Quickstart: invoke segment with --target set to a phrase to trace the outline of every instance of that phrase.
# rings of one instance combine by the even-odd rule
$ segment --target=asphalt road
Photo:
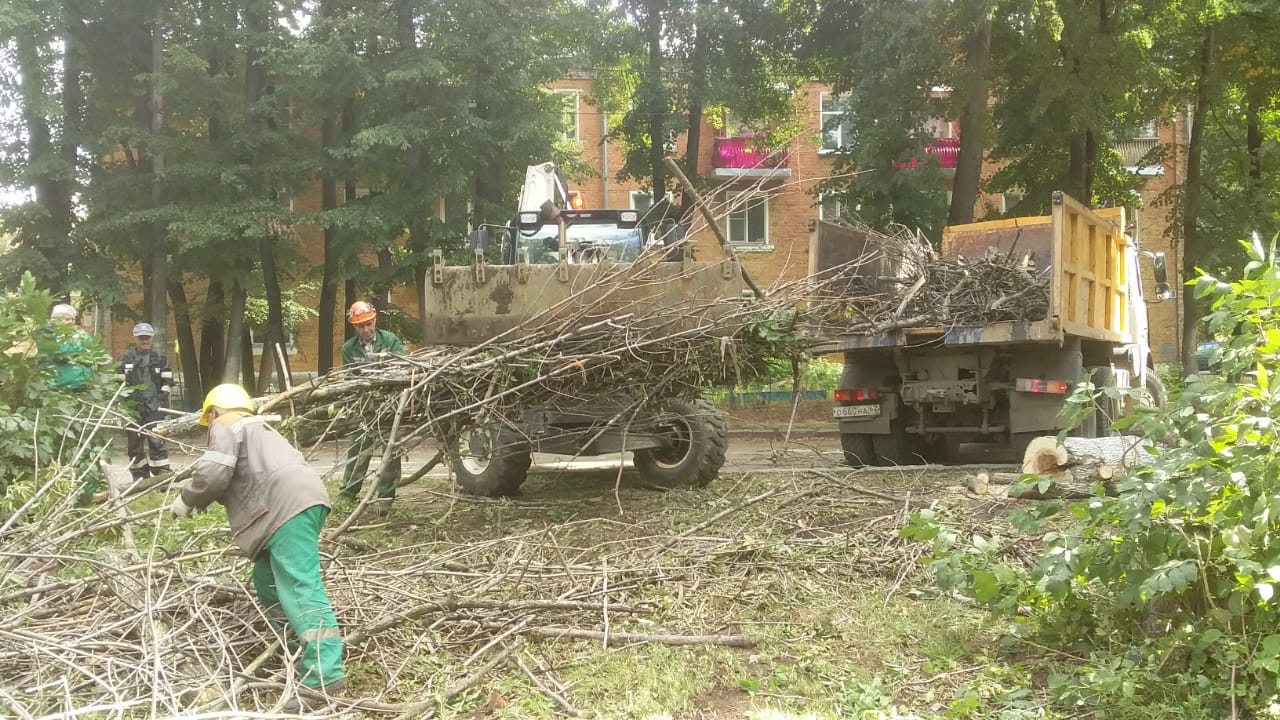
[[[799,431],[787,442],[779,435],[758,432],[736,433],[730,438],[724,471],[729,472],[830,468],[842,466],[842,455],[838,436],[833,434]],[[574,458],[563,456],[534,453],[532,472],[597,471],[631,467],[630,454]],[[309,458],[316,469],[326,474],[345,459],[346,443],[327,443],[312,451]],[[431,460],[436,451],[435,445],[425,444],[411,451],[403,462],[403,474],[407,477]],[[110,469],[114,481],[128,484],[128,459],[123,452],[123,437],[113,443]],[[199,455],[199,448],[190,448],[187,452],[171,450],[171,464],[176,470],[193,461]],[[445,464],[439,464],[426,475],[430,478],[448,478],[449,472]],[[370,471],[375,471],[379,462],[375,458]]]

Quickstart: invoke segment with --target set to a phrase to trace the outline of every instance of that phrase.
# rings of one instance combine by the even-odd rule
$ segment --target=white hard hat
[[[150,323],[140,322],[133,327],[132,333],[134,337],[151,337],[155,335],[154,327]]]
[[[50,317],[54,319],[70,319],[74,320],[78,315],[77,311],[72,305],[61,303],[53,306],[51,310]]]

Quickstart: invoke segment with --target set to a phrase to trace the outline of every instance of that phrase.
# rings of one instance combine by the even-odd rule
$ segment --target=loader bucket
[[[634,262],[603,261],[585,264],[543,264],[487,265],[479,254],[472,265],[446,265],[438,251],[424,290],[423,317],[424,343],[439,345],[474,346],[501,335],[503,341],[551,331],[563,332],[574,327],[632,314],[628,322],[644,325],[643,316],[652,315],[655,308],[663,308],[661,323],[670,324],[673,316],[684,318],[683,327],[695,327],[727,317],[743,302],[744,287],[740,268],[732,258],[706,262],[686,261],[662,261],[657,257],[644,257]],[[726,335],[734,330],[726,324],[722,329]]]

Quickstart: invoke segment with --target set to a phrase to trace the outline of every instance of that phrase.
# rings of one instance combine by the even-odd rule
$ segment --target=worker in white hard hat
[[[83,357],[91,338],[82,330],[77,327],[70,337],[65,338],[59,343],[51,363],[54,370],[54,385],[60,389],[77,390],[85,386],[93,376],[93,369],[79,360]],[[56,324],[75,326],[79,313],[72,305],[61,303],[53,306],[50,312],[50,320]]]
[[[50,335],[41,344],[45,348],[47,366],[52,370],[54,388],[80,395],[90,395],[95,382],[95,375],[102,362],[109,360],[92,336],[77,326],[79,314],[74,306],[60,302],[50,309],[50,323],[46,328]],[[81,485],[79,501],[82,505],[107,499],[107,474],[102,453],[95,449],[106,441],[105,433],[92,433],[89,442],[91,449],[81,454],[82,458],[97,458],[80,469]],[[63,446],[74,448],[83,440],[82,427],[76,418],[71,418],[64,432]]]
[[[173,374],[163,350],[153,347],[154,327],[148,322],[139,322],[133,327],[134,347],[124,352],[120,359],[117,378],[134,388],[130,396],[134,406],[136,424],[126,429],[130,471],[135,481],[170,472],[168,449],[163,439],[148,433],[148,427],[164,419],[162,409],[169,406]]]

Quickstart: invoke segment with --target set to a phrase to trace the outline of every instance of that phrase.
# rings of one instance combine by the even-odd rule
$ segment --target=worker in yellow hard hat
[[[181,518],[216,501],[225,506],[233,540],[253,561],[252,579],[255,593],[274,629],[283,636],[291,630],[301,646],[299,660],[302,685],[329,695],[345,687],[345,673],[342,662],[343,641],[321,577],[318,544],[320,530],[331,506],[320,476],[288,441],[254,413],[254,401],[239,384],[223,384],[211,389],[204,401],[200,423],[209,427],[209,448],[195,463],[193,477],[182,487],[170,510]],[[293,712],[306,707],[306,700],[293,699],[284,706]]]
[[[342,364],[347,367],[373,361],[390,354],[401,354],[405,352],[402,342],[394,333],[376,328],[378,312],[373,305],[365,301],[356,301],[349,308],[347,318],[356,334],[341,346]],[[369,464],[370,456],[367,451],[371,445],[369,436],[362,432],[351,437],[339,496],[352,500],[359,495]],[[397,484],[401,476],[402,468],[401,456],[394,451],[388,462],[379,469],[377,490],[381,512],[385,514],[389,512],[395,497]]]

